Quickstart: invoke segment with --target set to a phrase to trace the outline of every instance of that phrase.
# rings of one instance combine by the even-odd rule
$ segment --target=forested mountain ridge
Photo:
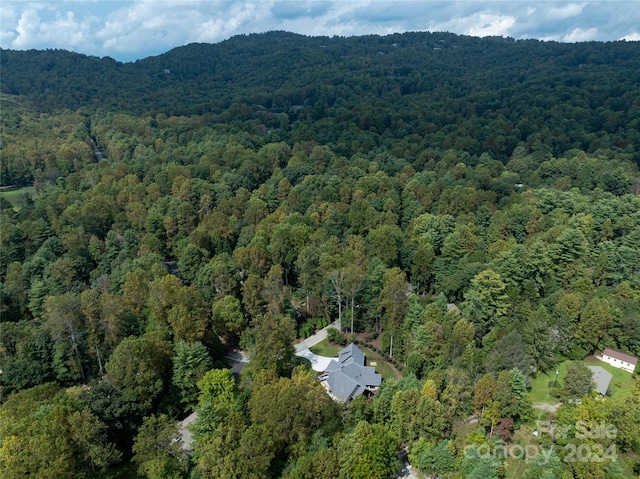
[[[233,38],[218,45],[191,45],[128,65],[61,51],[1,52],[2,79],[0,153],[2,184],[35,184],[36,195],[0,202],[0,467],[10,477],[100,477],[198,478],[389,478],[397,469],[396,452],[408,446],[412,463],[443,478],[630,478],[640,472],[640,385],[637,374],[616,377],[606,401],[594,399],[583,359],[607,346],[640,356],[640,217],[638,43],[562,44],[424,33],[350,38],[315,38],[278,32]],[[374,398],[339,406],[328,398],[308,368],[294,359],[292,342],[339,316],[349,325],[341,341],[352,331],[403,374],[386,378]],[[182,451],[174,420],[198,410],[191,456]],[[246,347],[252,360],[237,380],[225,366],[225,348]],[[577,423],[616,425],[615,437],[581,438]],[[528,461],[478,451],[504,451],[524,443],[540,453]],[[568,434],[531,434],[545,419]],[[532,408],[535,403],[564,402],[554,415]],[[564,371],[557,382],[544,380],[557,369]],[[106,158],[96,161],[94,139]]]
[[[637,92],[640,81],[640,63],[637,42],[569,44],[490,38],[483,39],[440,33],[412,33],[384,36],[318,38],[277,32],[234,37],[218,44],[194,44],[154,57],[127,64],[61,51],[1,51],[2,93],[28,96],[46,111],[90,105],[123,110],[138,114],[175,114],[212,113],[217,121],[259,118],[268,111],[288,113],[292,119],[325,120],[339,129],[353,123],[362,130],[388,134],[396,138],[416,134],[426,139],[431,146],[450,148],[437,132],[455,130],[459,145],[474,155],[489,151],[504,160],[518,143],[536,138],[551,145],[556,154],[573,147],[591,151],[605,144],[627,149],[636,144],[640,109]],[[298,105],[306,107],[291,115],[291,106]],[[348,135],[343,135],[344,144],[353,143]]]

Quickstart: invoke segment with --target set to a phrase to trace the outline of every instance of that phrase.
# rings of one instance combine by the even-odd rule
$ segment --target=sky
[[[280,30],[315,36],[346,36],[414,31],[449,32],[480,37],[495,36],[565,42],[602,41],[640,41],[640,2],[636,0],[563,1],[483,0],[444,1],[426,0],[200,0],[109,0],[70,0],[48,1],[3,0],[0,4],[0,47],[8,49],[63,49],[100,57],[107,56],[125,62],[161,54],[173,48],[195,42],[217,43],[235,35]]]

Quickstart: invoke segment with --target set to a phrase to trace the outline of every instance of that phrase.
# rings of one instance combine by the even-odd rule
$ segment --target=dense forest
[[[129,64],[62,51],[1,51],[0,186],[34,186],[35,193],[0,198],[0,469],[6,478],[389,478],[400,469],[399,455],[425,474],[442,478],[623,479],[640,475],[640,376],[616,376],[605,398],[593,393],[590,366],[605,346],[640,357],[640,42],[565,44],[432,33],[324,39],[276,32],[236,37],[216,45],[194,44]],[[329,398],[306,361],[294,355],[294,342],[341,317],[344,331],[330,331],[333,344],[355,341],[392,371],[372,398],[341,404]],[[178,421],[196,410],[191,450],[183,448]],[[247,352],[250,361],[238,376],[232,373],[227,355],[236,348]]]

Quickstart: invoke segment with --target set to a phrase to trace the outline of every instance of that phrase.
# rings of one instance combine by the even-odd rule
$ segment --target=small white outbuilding
[[[638,358],[634,356],[609,348],[605,348],[601,355],[599,359],[613,366],[627,371],[633,373],[636,367],[638,362]]]

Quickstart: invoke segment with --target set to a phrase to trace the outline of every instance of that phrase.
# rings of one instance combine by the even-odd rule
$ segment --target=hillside
[[[263,119],[266,114],[283,112],[306,125],[323,120],[332,131],[321,142],[351,143],[349,136],[337,132],[354,123],[360,130],[398,138],[418,134],[431,146],[448,148],[442,130],[472,154],[488,152],[504,160],[520,141],[540,140],[550,145],[556,154],[574,147],[591,152],[605,144],[631,150],[635,160],[640,161],[636,151],[639,113],[637,86],[640,82],[640,64],[636,42],[569,44],[489,38],[482,39],[435,33],[412,33],[382,37],[319,38],[276,32],[267,34],[240,36],[218,44],[194,44],[172,50],[166,54],[127,64],[60,51],[1,51],[2,93],[27,96],[43,112],[87,106],[124,110],[136,114],[212,114],[213,121]],[[306,108],[291,111],[297,104]]]
[[[190,44],[159,56],[127,64],[60,51],[1,51],[0,184],[27,187],[35,193],[0,201],[0,467],[12,476],[85,477],[389,478],[398,468],[396,454],[406,446],[413,465],[444,478],[633,478],[640,470],[640,384],[636,373],[604,401],[594,398],[584,364],[605,347],[640,356],[640,43],[563,44],[425,33],[345,38],[317,38],[276,32],[235,37],[220,44]],[[327,396],[306,363],[294,356],[293,342],[341,317],[345,329],[329,335],[342,344],[358,335],[376,360],[392,363],[402,377],[385,379],[373,397],[338,405]],[[544,397],[563,403],[554,414],[534,409],[531,388],[562,366],[562,381],[545,384]],[[192,454],[182,451],[176,421],[197,410]],[[251,361],[236,379],[224,357],[235,348],[245,349]],[[579,424],[616,426],[616,437],[583,437]],[[546,420],[568,434],[530,434]],[[507,453],[527,445],[528,460]]]

